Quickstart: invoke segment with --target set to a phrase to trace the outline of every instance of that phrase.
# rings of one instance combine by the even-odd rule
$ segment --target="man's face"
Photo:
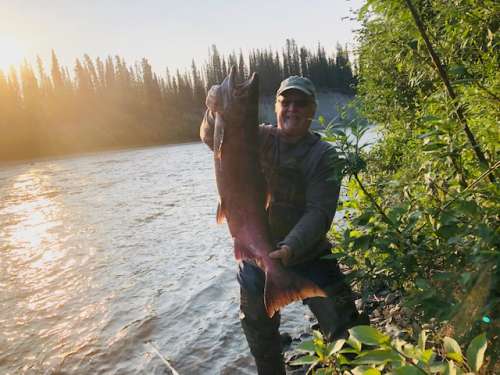
[[[282,135],[287,139],[293,142],[299,140],[307,134],[316,109],[316,105],[313,98],[298,90],[291,89],[284,92],[277,98],[275,108],[277,119],[277,125]]]

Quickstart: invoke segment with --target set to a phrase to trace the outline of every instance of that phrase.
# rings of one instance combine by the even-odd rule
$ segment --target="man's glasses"
[[[296,105],[294,106],[300,108],[304,108],[307,107],[310,103],[311,105],[312,101],[307,99],[290,100],[286,99],[278,99],[278,103],[280,103],[283,107],[287,108],[293,104]]]

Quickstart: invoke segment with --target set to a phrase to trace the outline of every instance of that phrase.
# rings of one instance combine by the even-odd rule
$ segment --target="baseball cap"
[[[281,95],[284,91],[288,90],[293,89],[299,90],[310,96],[316,97],[316,90],[312,81],[305,77],[298,76],[294,75],[289,77],[282,81],[278,90],[277,91],[276,96]]]

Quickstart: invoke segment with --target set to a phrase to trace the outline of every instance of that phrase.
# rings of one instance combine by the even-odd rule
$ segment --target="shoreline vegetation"
[[[361,296],[361,308],[369,313],[374,328],[355,329],[353,342],[325,343],[319,334],[301,348],[307,355],[298,361],[308,365],[312,374],[500,374],[500,322],[498,318],[500,303],[500,232],[499,227],[500,197],[498,184],[500,161],[498,120],[500,116],[499,36],[498,9],[494,1],[472,2],[465,0],[446,2],[435,0],[406,0],[402,1],[370,0],[361,9],[358,16],[362,26],[358,33],[358,66],[355,104],[359,117],[341,118],[325,124],[328,140],[335,143],[340,156],[332,161],[343,173],[347,197],[340,205],[344,218],[332,227],[330,234],[334,247],[331,255],[350,270],[347,278]],[[358,141],[368,130],[368,123],[377,125],[378,140],[370,149]],[[374,303],[382,305],[382,309],[373,309]]]
[[[237,66],[238,80],[242,80],[251,72],[258,72],[261,79],[261,97],[273,95],[281,80],[290,75],[307,75],[317,83],[319,90],[333,91],[352,96],[356,80],[355,74],[346,49],[338,44],[334,54],[328,56],[320,44],[315,51],[298,46],[293,39],[287,39],[282,51],[267,49],[250,51],[247,56],[233,52],[223,57],[214,44],[209,51],[208,61],[199,67],[193,60],[190,71],[172,73],[167,69],[163,76],[155,73],[146,58],[130,66],[121,56],[93,59],[87,55],[76,59],[72,70],[59,64],[56,54],[53,50],[49,67],[38,57],[34,68],[27,60],[17,69],[13,67],[7,72],[0,71],[0,161],[28,159],[52,155],[56,156],[111,149],[175,143],[198,140],[198,129],[204,110],[204,105],[207,89],[223,80],[230,66]]]

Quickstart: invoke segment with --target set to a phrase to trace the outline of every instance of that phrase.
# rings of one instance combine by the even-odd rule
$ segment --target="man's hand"
[[[290,247],[286,245],[283,245],[276,250],[270,253],[269,254],[270,258],[275,259],[280,259],[282,263],[284,266],[288,266],[290,260],[292,256],[292,251]]]

